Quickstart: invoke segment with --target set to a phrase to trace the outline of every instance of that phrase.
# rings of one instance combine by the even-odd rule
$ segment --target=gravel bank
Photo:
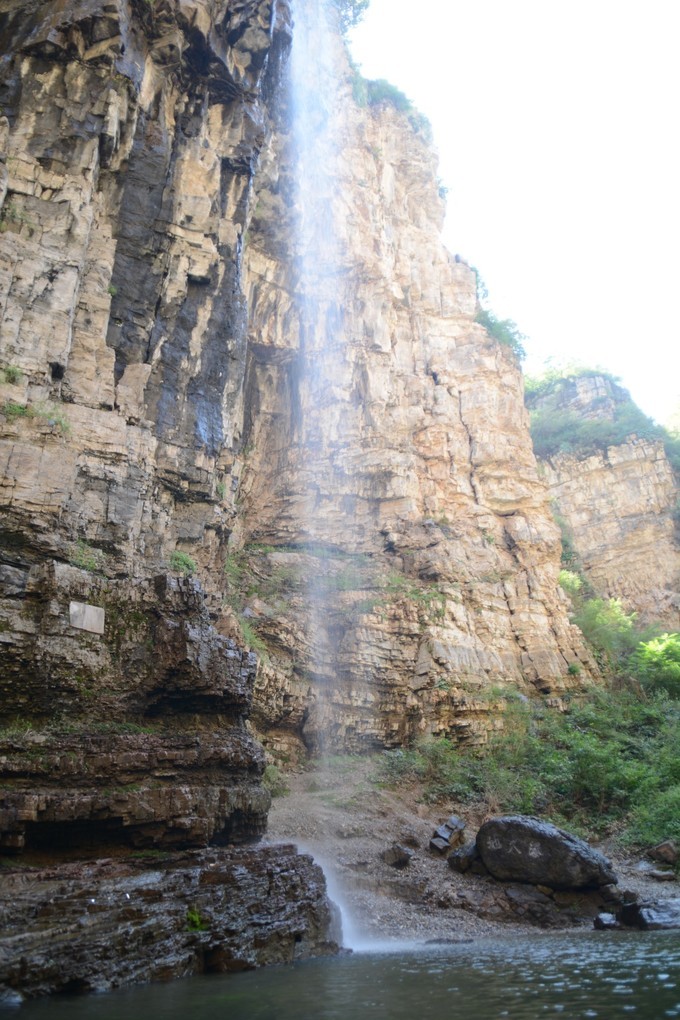
[[[325,869],[332,897],[343,908],[345,944],[356,948],[366,943],[422,942],[433,939],[462,941],[527,930],[526,922],[481,917],[462,906],[460,893],[477,889],[481,895],[490,888],[488,880],[458,875],[449,869],[444,859],[429,852],[428,845],[434,829],[455,810],[454,806],[420,804],[418,790],[409,787],[396,792],[375,786],[375,761],[364,758],[335,758],[286,777],[290,793],[275,798],[269,818],[268,841],[294,841],[300,849],[310,852]],[[654,899],[680,894],[676,881],[660,884],[646,877],[638,862],[615,858],[620,887],[635,890],[640,897]],[[410,864],[401,872],[385,863],[379,855],[396,841],[414,851]],[[473,838],[483,817],[462,809],[456,811],[467,823],[466,837]]]

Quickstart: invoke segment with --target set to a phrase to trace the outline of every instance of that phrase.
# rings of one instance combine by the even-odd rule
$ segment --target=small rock
[[[386,864],[399,870],[406,868],[410,863],[414,855],[412,850],[405,847],[400,844],[395,843],[380,854],[381,858]]]
[[[608,913],[602,913],[597,915],[594,921],[594,927],[599,930],[616,930],[622,927],[614,914]]]
[[[624,902],[624,893],[614,885],[610,884],[600,887],[599,891],[604,903],[618,906]]]
[[[431,851],[444,855],[451,849],[447,839],[437,836],[435,836],[430,840],[429,847]]]
[[[443,823],[435,829],[433,836],[430,842],[430,849],[442,855],[448,852],[451,848],[459,845],[462,841],[465,828],[465,822],[457,816],[452,815]]]
[[[666,840],[653,847],[649,852],[649,856],[658,861],[673,865],[677,864],[680,857],[677,846],[673,840]]]
[[[624,904],[617,914],[617,919],[626,926],[646,930],[671,930],[680,928],[680,899],[675,898],[653,902]]]
[[[451,869],[460,873],[466,873],[477,859],[479,855],[475,841],[471,841],[453,852],[448,859],[448,864]]]
[[[666,882],[675,880],[675,873],[672,871],[658,869],[654,869],[648,873],[649,877],[657,881],[664,881]]]

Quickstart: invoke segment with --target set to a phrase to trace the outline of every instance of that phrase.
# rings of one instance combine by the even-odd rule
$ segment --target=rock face
[[[268,152],[246,253],[250,367],[247,381],[245,431],[248,454],[240,488],[243,512],[238,524],[239,544],[262,551],[246,564],[257,590],[243,599],[270,654],[258,675],[253,719],[270,747],[290,752],[301,739],[308,748],[394,746],[420,735],[448,735],[460,740],[483,740],[494,719],[486,692],[492,684],[557,695],[573,684],[567,667],[577,660],[585,676],[594,666],[577,633],[567,625],[555,578],[558,538],[527,438],[519,369],[510,351],[497,345],[476,321],[476,280],[471,268],[450,256],[437,239],[444,210],[436,189],[434,156],[409,119],[388,103],[361,109],[352,102],[352,79],[339,46],[334,61],[340,84],[336,99],[322,110],[338,146],[332,184],[320,210],[335,242],[319,249],[313,302],[301,294],[296,269],[304,255],[285,216],[290,135],[285,117],[279,121]],[[262,577],[281,579],[269,591]]]
[[[223,550],[235,520],[247,335],[242,273],[245,225],[282,55],[290,42],[286,3],[118,0],[104,5],[88,0],[0,0],[0,639],[0,851],[38,859],[92,855],[251,842],[264,833],[270,796],[261,783],[265,757],[247,727],[258,660],[230,630],[231,612],[223,609]],[[30,992],[91,988],[211,968],[291,959],[300,936],[308,953],[322,951],[328,919],[318,870],[288,848],[213,855],[174,871],[135,877],[133,865],[73,866],[72,874],[15,874],[5,880],[3,917],[22,932],[9,942],[5,980]],[[186,933],[189,887],[212,931]],[[120,891],[126,880],[136,889],[134,910]]]
[[[616,883],[617,879],[608,860],[582,840],[548,823],[524,816],[504,816],[491,819],[482,825],[477,836],[477,848],[482,862],[493,877],[502,881],[525,882],[558,890],[567,890],[596,888]]]
[[[244,726],[252,700],[257,659],[227,635],[221,610],[220,555],[233,513],[233,466],[245,371],[246,320],[240,284],[244,225],[259,151],[266,135],[265,91],[275,88],[278,54],[288,42],[286,5],[268,2],[92,3],[2,2],[0,6],[3,199],[0,215],[0,269],[2,352],[0,439],[2,526],[0,533],[1,760],[0,847],[15,850],[45,846],[187,846],[255,839],[264,832],[269,796],[262,786],[263,754]]]
[[[308,113],[332,127],[337,162],[320,194],[327,247],[306,277],[293,169],[295,135],[285,79],[291,32],[287,3],[118,0],[112,3],[0,0],[3,190],[0,242],[3,347],[0,434],[3,569],[2,640],[9,653],[2,712],[37,726],[63,715],[79,724],[113,710],[115,723],[223,732],[241,728],[247,707],[231,689],[244,643],[261,651],[251,718],[274,750],[392,746],[423,733],[484,741],[505,685],[557,697],[596,669],[556,585],[559,541],[529,442],[519,366],[476,322],[475,274],[438,242],[443,206],[437,191],[434,159],[420,122],[386,103],[361,108],[352,100],[352,74],[338,36],[328,51],[337,92],[315,91]],[[167,597],[173,572],[192,571],[199,584],[194,595]],[[120,606],[137,585],[128,617]]]
[[[599,596],[621,598],[628,609],[636,610],[644,620],[659,621],[672,630],[680,628],[680,549],[676,519],[680,489],[661,440],[637,434],[634,421],[622,441],[604,444],[604,448],[552,454],[540,461],[557,513],[563,518],[584,574]],[[633,406],[629,394],[606,376],[588,375],[560,380],[545,396],[527,401],[534,412],[546,411],[555,416],[572,416],[580,422],[611,423]]]
[[[0,1003],[3,992],[27,998],[54,993],[103,991],[126,984],[183,977],[200,973],[241,971],[268,964],[286,963],[338,950],[328,938],[330,916],[322,871],[309,857],[298,855],[294,847],[284,845],[253,850],[198,851],[154,860],[98,861],[88,865],[72,864],[39,871],[13,870],[0,877],[0,901],[3,923],[0,939]]]

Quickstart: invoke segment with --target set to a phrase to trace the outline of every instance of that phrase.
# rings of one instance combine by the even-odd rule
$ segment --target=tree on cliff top
[[[341,30],[344,33],[354,26],[360,21],[369,5],[370,0],[332,0],[332,4],[339,12]]]

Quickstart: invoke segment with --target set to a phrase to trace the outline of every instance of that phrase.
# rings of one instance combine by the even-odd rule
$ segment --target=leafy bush
[[[70,423],[65,413],[59,408],[49,404],[28,405],[9,401],[2,406],[2,413],[11,421],[21,418],[37,421],[59,429],[64,437],[70,433]]]
[[[352,73],[352,89],[354,100],[359,107],[376,106],[385,103],[405,114],[414,131],[422,136],[428,142],[432,142],[432,130],[430,122],[423,114],[418,111],[412,102],[402,91],[385,79],[370,80],[363,77],[357,64],[351,63]]]
[[[623,838],[623,842],[650,847],[668,838],[680,842],[680,784],[661,791],[656,791],[649,801],[638,804]]]
[[[207,925],[201,915],[197,908],[193,907],[187,910],[186,919],[187,930],[197,932],[206,930]]]
[[[413,104],[403,92],[391,83],[385,79],[379,79],[375,80],[366,80],[366,86],[368,101],[369,105],[377,105],[384,102],[403,112],[408,112],[413,109]]]
[[[663,441],[667,457],[674,470],[680,474],[680,439],[657,424],[640,410],[627,392],[619,386],[617,377],[599,369],[575,368],[566,374],[553,371],[538,379],[525,379],[525,395],[531,414],[531,433],[536,455],[545,459],[563,453],[587,456],[625,442],[633,435],[643,439]],[[587,377],[602,377],[611,384],[614,397],[611,418],[585,418],[579,413],[563,406],[564,389],[579,379]]]
[[[616,828],[624,841],[645,844],[680,835],[680,703],[661,693],[643,694],[632,684],[616,687],[591,689],[584,703],[572,705],[566,714],[542,705],[511,701],[504,713],[504,730],[490,740],[486,747],[463,751],[447,740],[430,741],[405,750],[384,752],[381,771],[382,780],[392,785],[412,781],[422,783],[424,800],[482,801],[491,811],[530,813],[550,818],[588,834]]]
[[[69,559],[70,563],[80,569],[94,573],[102,571],[105,565],[106,557],[102,550],[92,547],[81,539],[72,547]]]
[[[562,568],[559,573],[558,580],[559,585],[573,598],[578,598],[582,591],[584,584],[583,578],[576,572]]]
[[[641,642],[633,658],[633,667],[638,678],[644,685],[652,689],[662,689],[676,697],[680,697],[680,633],[665,633],[646,642]]]
[[[194,559],[188,554],[178,550],[174,550],[170,557],[170,565],[171,569],[184,575],[188,576],[196,572],[197,565]]]
[[[247,647],[258,654],[262,660],[268,661],[268,650],[264,641],[257,633],[252,622],[241,615],[239,618],[239,624],[243,640]]]
[[[13,385],[19,382],[22,377],[22,373],[21,369],[13,365],[7,365],[0,372],[0,382],[4,382]]]
[[[640,639],[634,627],[635,613],[627,614],[619,599],[607,599],[595,598],[584,601],[573,617],[573,622],[580,628],[584,636],[594,649],[602,654],[614,665],[633,652]]]
[[[515,322],[509,319],[501,320],[492,311],[479,307],[475,316],[475,321],[482,325],[493,338],[502,345],[510,348],[520,361],[527,355],[523,344],[526,339],[525,335],[521,333]]]
[[[273,798],[287,795],[291,791],[283,775],[278,767],[272,764],[268,764],[265,768],[262,780],[263,784],[269,791]]]

